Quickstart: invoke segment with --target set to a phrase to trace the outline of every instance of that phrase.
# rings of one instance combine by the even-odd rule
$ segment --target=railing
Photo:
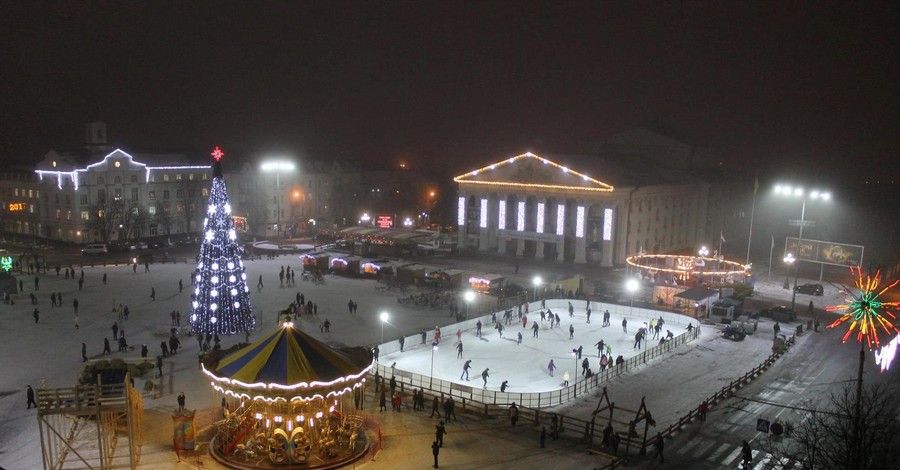
[[[82,387],[47,389],[37,389],[37,401],[39,410],[43,414],[95,411],[98,406],[124,407],[126,403],[125,393],[126,389],[125,384],[108,384],[104,385],[91,385]]]
[[[590,377],[578,376],[567,387],[543,392],[521,393],[503,392],[470,386],[386,366],[380,363],[375,366],[378,374],[386,380],[393,375],[397,378],[401,391],[407,386],[422,388],[431,392],[453,396],[462,400],[464,408],[466,401],[475,402],[481,405],[507,405],[513,402],[525,407],[538,408],[552,406],[564,403],[588,392],[603,383],[666,353],[679,346],[695,339],[700,333],[699,327],[680,334],[662,344],[649,348],[638,354],[627,359],[619,366],[611,365],[605,370],[599,371]],[[664,319],[667,325],[685,326],[690,319],[684,315],[639,308],[631,309],[627,307],[597,302],[590,302],[594,321],[602,321],[603,311],[608,310],[620,319],[627,309],[629,318]],[[474,318],[452,325],[464,331],[474,330],[478,320],[484,320],[483,331],[491,331],[490,315],[482,317]],[[567,312],[569,299],[554,299],[545,301],[546,308]],[[385,343],[379,346],[379,355],[387,355],[399,351],[399,340]],[[405,345],[421,344],[421,334],[403,338]],[[530,316],[541,309],[541,302],[531,302],[528,308]],[[425,345],[434,341],[434,331],[426,333]],[[572,300],[573,305],[584,304],[585,300]],[[444,335],[445,340],[452,338],[452,334]],[[498,318],[502,316],[502,311],[497,313]],[[479,377],[475,374],[476,382]]]

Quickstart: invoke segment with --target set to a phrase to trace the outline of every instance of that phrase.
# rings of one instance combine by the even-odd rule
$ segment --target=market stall
[[[488,292],[493,288],[499,288],[503,283],[506,277],[496,274],[485,274],[469,277],[469,286],[479,292]]]
[[[354,277],[360,275],[360,265],[362,261],[362,258],[354,256],[346,256],[342,257],[336,257],[330,260],[330,267],[333,272],[337,274]]]
[[[316,251],[314,252],[306,253],[300,256],[304,271],[312,271],[327,272],[330,266],[329,267],[330,254],[322,251]]]
[[[397,280],[400,282],[410,284],[419,284],[424,278],[426,269],[425,266],[418,264],[408,264],[397,267]]]
[[[394,274],[394,269],[392,264],[387,260],[379,259],[365,261],[361,265],[361,271],[363,275],[368,277],[391,276]]]
[[[425,283],[428,285],[436,285],[442,288],[453,289],[457,289],[462,285],[463,271],[458,269],[437,269],[426,271],[424,275]]]

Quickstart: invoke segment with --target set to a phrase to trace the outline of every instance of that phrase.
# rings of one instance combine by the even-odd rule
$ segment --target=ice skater
[[[458,358],[461,358],[463,353],[463,343],[460,341],[457,345],[456,349],[458,350]]]
[[[460,380],[462,380],[464,376],[467,382],[469,379],[469,370],[471,366],[471,360],[467,360],[464,365],[463,369],[463,373],[461,375]]]
[[[486,388],[487,380],[489,377],[489,368],[487,368],[482,372],[482,376],[484,383],[484,388]]]
[[[549,376],[552,377],[554,376],[554,371],[556,368],[554,361],[551,359],[548,365]]]
[[[627,319],[623,318],[622,324],[623,330],[623,332],[627,334]]]

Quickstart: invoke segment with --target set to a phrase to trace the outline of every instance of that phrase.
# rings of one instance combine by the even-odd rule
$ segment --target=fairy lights
[[[502,230],[506,230],[506,200],[500,200],[498,207],[498,229]]]
[[[576,238],[584,238],[585,234],[585,206],[578,206],[576,210]]]
[[[534,188],[557,189],[587,191],[610,192],[614,190],[613,186],[592,178],[534,154],[529,152],[495,163],[462,175],[456,176],[453,180],[457,183]],[[507,165],[511,165],[521,159],[534,159],[546,165],[559,169],[562,175],[574,175],[578,177],[577,181],[585,184],[579,186],[560,184],[530,183],[511,182],[505,181],[475,180],[471,178],[476,176],[483,172],[494,170]]]
[[[545,203],[538,203],[537,206],[536,229],[536,233],[544,233],[545,213]]]
[[[488,224],[488,199],[483,197],[480,201],[480,205],[479,224],[480,228],[487,228]]]
[[[517,223],[516,230],[521,232],[525,230],[525,215],[526,205],[524,201],[519,201],[517,205]]]
[[[603,234],[602,236],[604,241],[608,241],[612,240],[612,232],[613,214],[613,210],[609,208],[605,208],[603,213],[604,215],[603,230]]]
[[[844,323],[850,324],[842,339],[845,343],[855,330],[857,341],[864,344],[871,350],[880,346],[879,329],[888,335],[900,332],[890,320],[896,320],[896,315],[888,309],[900,306],[900,302],[893,302],[881,300],[883,294],[899,284],[900,280],[896,280],[885,287],[880,287],[880,270],[873,276],[868,275],[864,278],[859,267],[850,267],[851,273],[854,277],[856,290],[852,292],[848,289],[842,289],[840,293],[844,300],[842,304],[826,307],[826,311],[843,313],[841,317],[827,327],[834,328]]]
[[[458,210],[457,217],[457,223],[459,227],[465,225],[465,197],[461,196],[458,199],[457,212]]]
[[[722,259],[710,258],[703,258],[701,259],[712,261],[718,261],[719,266],[724,269],[705,271],[707,270],[699,271],[691,268],[695,265],[694,260],[699,257],[684,255],[652,254],[646,254],[642,255],[636,255],[626,258],[627,263],[638,268],[670,273],[683,274],[690,274],[716,276],[741,275],[747,273],[748,267],[737,262]],[[665,266],[669,265],[669,259],[676,268],[659,267],[659,265]]]
[[[565,204],[558,204],[557,208],[556,225],[556,235],[560,236],[564,236],[565,212]]]

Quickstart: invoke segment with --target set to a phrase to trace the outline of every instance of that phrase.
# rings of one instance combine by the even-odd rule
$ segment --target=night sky
[[[348,158],[372,168],[405,160],[425,170],[462,171],[524,150],[577,154],[603,136],[645,124],[693,144],[716,148],[723,162],[771,173],[775,166],[855,174],[889,164],[878,175],[896,176],[900,117],[900,2],[425,2],[222,2],[5,2],[0,21],[0,130],[3,159],[32,160],[50,149],[78,148],[86,120],[96,117],[107,122],[113,143],[135,151],[177,151],[204,155],[217,144],[234,158],[254,158],[274,154],[322,159]]]

